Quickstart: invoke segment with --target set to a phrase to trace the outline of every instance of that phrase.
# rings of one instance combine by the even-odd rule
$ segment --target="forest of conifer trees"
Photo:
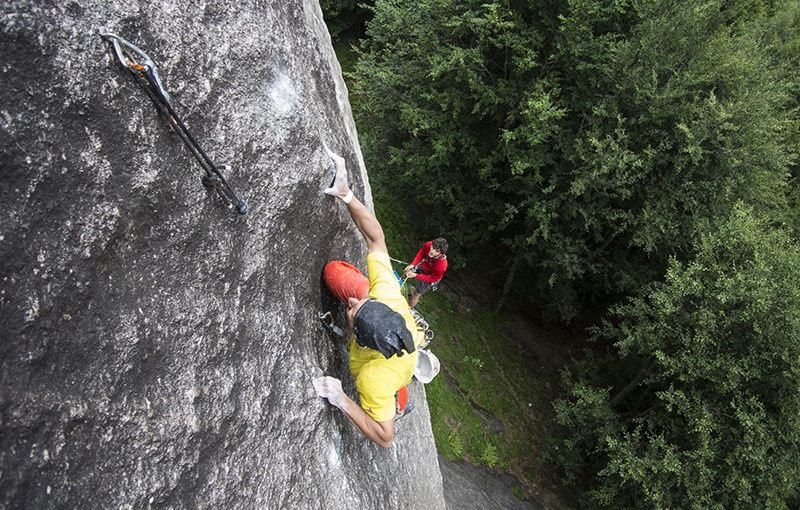
[[[570,481],[582,484],[585,508],[800,508],[800,219],[796,175],[798,171],[800,80],[800,4],[787,0],[568,0],[555,2],[500,0],[378,0],[367,2],[327,0],[322,6],[341,31],[355,23],[365,27],[353,79],[360,139],[373,186],[390,192],[422,226],[445,232],[464,267],[490,265],[500,282],[495,300],[507,308],[533,303],[551,320],[566,321],[600,310],[604,318],[592,329],[593,341],[606,350],[581,360],[564,373],[562,397],[553,403],[561,435],[551,455]]]

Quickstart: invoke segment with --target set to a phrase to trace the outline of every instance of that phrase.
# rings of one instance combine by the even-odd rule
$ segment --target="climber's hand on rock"
[[[329,147],[323,141],[323,147],[330,158],[331,158],[335,165],[337,170],[345,170],[345,161],[342,157],[331,151]]]
[[[313,378],[313,384],[316,392],[319,397],[326,398],[333,405],[339,408],[344,404],[346,396],[342,389],[341,380],[328,376],[324,376],[322,377]]]
[[[344,199],[345,203],[349,203],[349,198],[352,198],[352,193],[349,189],[348,184],[347,171],[344,158],[334,153],[323,143],[324,149],[335,165],[335,177],[331,186],[323,191],[326,192],[324,193]]]

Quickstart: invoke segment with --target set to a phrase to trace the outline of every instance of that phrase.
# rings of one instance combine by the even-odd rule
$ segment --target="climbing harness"
[[[422,267],[423,263],[429,260],[437,261],[448,258],[443,254],[434,259],[430,259],[426,255],[421,262],[414,266],[414,269],[417,274],[429,275],[432,274]],[[441,279],[434,282],[430,282],[430,290],[434,292],[438,290],[438,287],[441,281]]]
[[[331,312],[327,311],[328,312],[319,312],[318,317],[322,322],[324,326],[336,335],[340,337],[345,338],[346,336],[345,332],[338,326],[334,322]]]
[[[173,108],[170,102],[170,96],[165,89],[155,64],[146,53],[130,42],[112,33],[100,33],[102,37],[112,43],[117,57],[122,64],[133,72],[139,82],[154,101],[161,107],[169,124],[179,135],[186,146],[206,173],[201,179],[204,186],[215,189],[220,197],[241,215],[245,215],[249,209],[247,203],[237,197],[228,183],[223,176],[220,170],[229,170],[228,165],[216,165],[204,151]],[[145,86],[141,77],[146,81],[149,87]]]
[[[399,274],[393,269],[394,274],[402,289],[407,281],[407,277],[403,276],[402,279]],[[410,263],[397,259],[390,257],[391,261],[399,264],[405,267],[411,265]],[[422,261],[413,268],[416,273],[421,274],[428,274],[425,272],[421,272],[421,267]],[[431,291],[437,291],[441,280],[431,283]],[[446,255],[441,256],[446,258]]]
[[[418,328],[424,331],[425,337],[425,342],[419,346],[419,349],[425,349],[430,343],[434,337],[434,333],[430,328],[427,322],[421,314],[415,309],[410,309],[411,314]]]

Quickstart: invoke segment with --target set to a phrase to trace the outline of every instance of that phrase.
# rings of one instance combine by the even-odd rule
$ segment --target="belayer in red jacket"
[[[447,261],[446,252],[449,245],[445,238],[440,237],[424,244],[411,264],[405,268],[405,278],[416,278],[418,281],[414,289],[409,297],[409,308],[415,308],[420,296],[429,290],[435,289],[438,284],[441,280],[447,268]]]

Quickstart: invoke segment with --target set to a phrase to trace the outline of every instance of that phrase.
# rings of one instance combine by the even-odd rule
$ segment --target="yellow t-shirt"
[[[374,419],[379,422],[393,419],[396,413],[395,404],[395,394],[401,388],[411,382],[417,362],[417,351],[411,354],[405,353],[400,357],[395,355],[387,359],[378,351],[360,346],[351,335],[350,344],[350,369],[356,380],[356,387],[359,393],[362,408]],[[420,335],[405,299],[400,292],[400,287],[392,269],[388,253],[373,252],[367,255],[367,269],[370,282],[369,297],[376,299],[402,315],[408,329],[414,337],[415,346],[419,346],[425,335]]]

